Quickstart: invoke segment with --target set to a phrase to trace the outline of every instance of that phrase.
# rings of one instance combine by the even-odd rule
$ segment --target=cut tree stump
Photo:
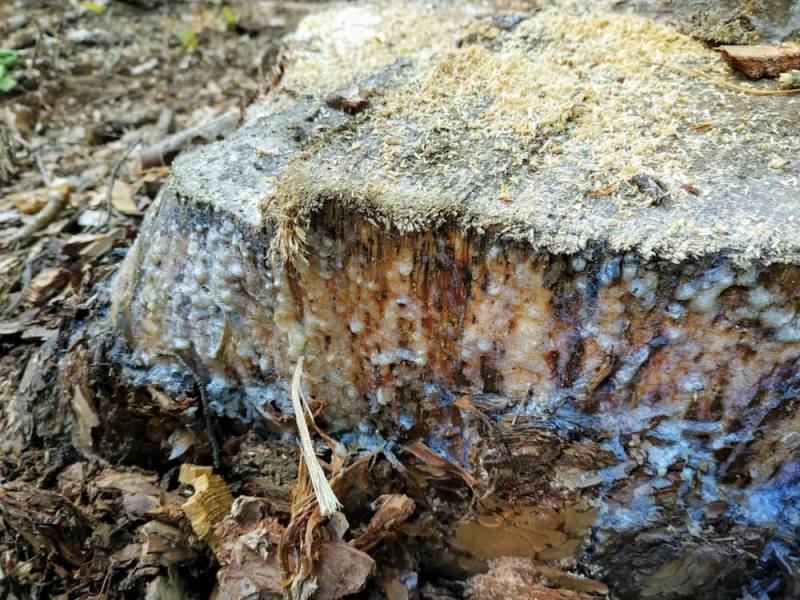
[[[290,385],[296,362],[304,357],[306,395],[322,408],[315,422],[352,452],[383,449],[400,482],[415,482],[415,506],[434,515],[435,527],[404,523],[430,572],[468,578],[504,556],[574,565],[622,598],[736,597],[745,590],[756,597],[777,580],[791,596],[800,530],[800,203],[798,141],[800,105],[793,97],[746,96],[658,64],[720,72],[720,58],[700,42],[641,16],[551,6],[509,18],[464,5],[435,8],[401,4],[338,7],[305,20],[283,50],[283,78],[234,136],[177,158],[169,187],[148,217],[116,280],[111,319],[116,342],[111,355],[130,387],[155,386],[174,396],[201,385],[210,413],[290,437],[294,432]],[[369,91],[369,102],[355,115],[326,100],[343,87]],[[586,590],[574,589],[556,597],[582,597]]]

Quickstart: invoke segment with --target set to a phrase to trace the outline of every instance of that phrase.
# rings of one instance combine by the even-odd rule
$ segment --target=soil
[[[5,432],[0,439],[0,598],[142,597],[147,590],[159,598],[180,583],[187,597],[208,597],[216,569],[207,546],[195,538],[179,507],[184,498],[166,490],[177,487],[176,471],[168,456],[178,448],[195,446],[190,427],[172,448],[158,441],[111,455],[112,461],[91,456],[70,409],[90,406],[66,380],[88,366],[87,344],[85,322],[103,311],[104,287],[136,235],[144,212],[157,196],[170,171],[174,148],[157,164],[141,165],[144,152],[180,132],[212,122],[221,115],[240,112],[270,87],[281,37],[318,4],[305,2],[109,1],[18,0],[0,3],[0,49],[16,50],[22,60],[12,70],[17,87],[0,95],[0,414]],[[256,448],[231,469],[230,489],[255,491],[294,482],[298,462]],[[171,545],[181,547],[177,557],[148,554],[141,543],[169,537],[149,523],[170,528]],[[253,438],[231,438],[223,448],[226,460],[240,455]],[[170,514],[154,522],[148,517],[156,505]],[[281,467],[264,473],[264,462],[274,458]],[[202,462],[204,449],[188,453]],[[290,472],[283,480],[280,473],[286,462]],[[92,385],[81,389],[91,399]],[[184,145],[212,141],[198,138]],[[168,568],[181,572],[163,577]]]

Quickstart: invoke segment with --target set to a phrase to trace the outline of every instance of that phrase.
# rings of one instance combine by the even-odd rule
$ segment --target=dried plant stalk
[[[291,394],[295,418],[301,442],[301,449],[316,498],[324,517],[328,517],[337,511],[341,506],[328,481],[323,470],[316,457],[307,424],[305,419],[304,408],[305,400],[302,395],[300,387],[303,365],[303,357],[298,360],[292,381]]]

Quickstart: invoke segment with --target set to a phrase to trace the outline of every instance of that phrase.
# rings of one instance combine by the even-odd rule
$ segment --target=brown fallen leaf
[[[37,213],[46,206],[51,195],[57,196],[63,200],[70,194],[73,188],[72,184],[62,184],[57,186],[41,188],[16,193],[8,195],[5,200],[10,201],[13,206],[20,212],[27,215],[31,215]]]
[[[45,189],[38,189],[9,195],[7,198],[19,212],[29,215],[37,213],[40,210],[47,204],[49,190]]]
[[[369,550],[390,534],[399,525],[406,521],[414,512],[416,505],[412,499],[403,494],[387,494],[379,497],[373,504],[373,508],[376,512],[371,519],[366,531],[352,542],[353,547],[363,550]]]
[[[27,289],[25,296],[25,304],[29,306],[34,306],[40,304],[57,293],[70,278],[70,270],[64,267],[48,267],[41,270],[31,281]]]
[[[471,487],[477,486],[477,480],[468,473],[461,467],[437,455],[421,441],[417,441],[406,445],[402,448],[427,465],[445,472],[456,475]]]
[[[105,469],[90,485],[93,497],[102,491],[113,490],[120,492],[122,499],[122,506],[125,512],[132,515],[159,516],[170,516],[174,518],[177,511],[178,498],[176,494],[163,491],[158,485],[159,479],[158,475],[153,473],[145,473],[129,470]]]
[[[142,214],[134,201],[133,189],[124,181],[119,180],[114,182],[111,197],[112,206],[119,212],[131,216],[136,216]]]
[[[313,573],[316,578],[317,587],[313,597],[317,600],[334,600],[360,592],[375,569],[375,561],[368,555],[342,541],[324,541],[320,544],[318,558],[313,569]]]
[[[795,69],[800,69],[800,45],[791,43],[776,45],[727,45],[716,48],[721,52],[723,57],[732,69],[743,74],[748,78],[755,79],[766,77],[777,77],[782,73]]]
[[[79,254],[84,257],[97,258],[105,254],[112,249],[113,246],[116,241],[124,237],[125,233],[122,228],[116,228],[95,241],[91,242],[80,250]]]

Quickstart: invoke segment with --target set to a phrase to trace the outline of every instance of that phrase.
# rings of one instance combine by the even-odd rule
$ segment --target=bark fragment
[[[86,543],[92,531],[90,520],[75,506],[59,494],[42,490],[32,485],[20,482],[11,482],[0,486],[0,517],[4,525],[18,534],[34,548],[45,556],[58,558],[68,565],[79,566],[84,562],[87,552]]]
[[[758,79],[766,77],[777,77],[785,72],[800,68],[800,45],[792,43],[777,45],[725,45],[718,48],[731,68],[751,79]]]
[[[491,563],[491,568],[488,573],[474,576],[468,580],[465,597],[477,600],[499,600],[509,598],[524,600],[591,600],[596,595],[605,595],[608,591],[603,584],[596,581],[574,577],[551,567],[539,565],[528,559],[518,558],[501,558]]]

